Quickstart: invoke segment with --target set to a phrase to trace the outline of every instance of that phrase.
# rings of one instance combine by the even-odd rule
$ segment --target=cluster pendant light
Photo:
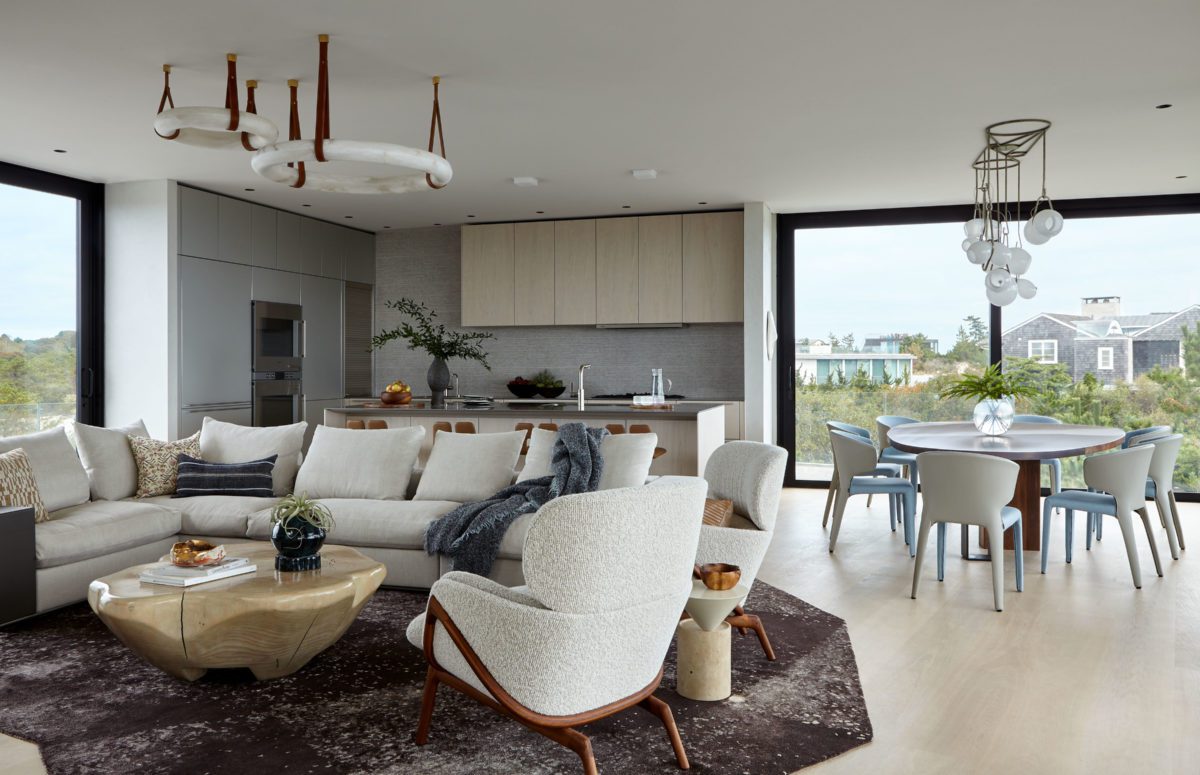
[[[985,131],[986,143],[972,164],[975,174],[974,212],[972,219],[965,223],[962,247],[970,262],[980,267],[985,274],[985,290],[988,301],[995,306],[1007,306],[1018,298],[1033,299],[1038,289],[1026,276],[1033,259],[1023,244],[1041,245],[1061,232],[1064,218],[1054,209],[1046,190],[1046,135],[1052,123],[1043,119],[1017,119],[989,125]],[[1041,145],[1041,191],[1022,230],[1016,227],[1022,213],[1021,180],[1021,164],[1030,151]]]
[[[256,81],[247,81],[247,103],[244,111],[238,111],[236,55],[229,54],[225,107],[175,107],[169,85],[170,65],[164,65],[164,88],[154,129],[161,138],[220,148],[240,147],[252,152],[251,167],[260,176],[289,187],[342,193],[387,194],[445,187],[452,179],[452,167],[446,158],[438,93],[440,78],[433,77],[434,99],[427,150],[390,143],[334,139],[330,133],[328,35],[320,35],[317,104],[313,140],[301,139],[297,92],[299,81],[289,79],[290,105],[288,141],[278,142],[278,130],[272,122],[256,114],[254,100]],[[356,176],[325,171],[319,166],[330,161],[370,162],[398,168],[405,171],[391,176]],[[433,153],[436,138],[440,153]]]

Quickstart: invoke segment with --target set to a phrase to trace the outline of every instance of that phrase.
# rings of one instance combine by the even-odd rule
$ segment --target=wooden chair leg
[[[651,694],[640,702],[641,706],[659,718],[665,727],[673,748],[679,768],[685,770],[691,768],[670,708],[666,703]]]
[[[574,751],[579,757],[583,766],[585,775],[599,775],[589,738],[576,730],[571,728],[556,729],[548,728],[542,728],[537,731]]]
[[[776,656],[760,618],[756,615],[747,614],[743,611],[730,616],[726,620],[731,626],[748,628],[754,631],[768,660],[774,661]]]
[[[431,665],[427,671],[427,676],[423,695],[419,721],[415,739],[416,745],[423,745],[427,743],[434,707],[437,688],[439,683],[435,669]]]

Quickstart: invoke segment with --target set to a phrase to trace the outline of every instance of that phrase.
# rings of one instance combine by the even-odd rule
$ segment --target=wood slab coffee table
[[[278,572],[274,570],[275,548],[268,542],[226,544],[228,557],[246,557],[257,566],[257,572],[183,588],[140,582],[139,575],[148,565],[138,565],[92,582],[87,596],[92,609],[124,644],[151,664],[176,677],[193,682],[211,668],[248,667],[260,681],[288,675],[302,668],[311,658],[338,641],[385,578],[385,566],[348,547],[326,546],[321,549],[322,569],[302,572]]]

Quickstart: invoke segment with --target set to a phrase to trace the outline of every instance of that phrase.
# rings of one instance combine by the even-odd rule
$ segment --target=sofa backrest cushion
[[[217,495],[268,498],[273,496],[272,472],[275,464],[275,456],[253,461],[238,463],[215,463],[181,454],[178,459],[178,479],[174,498],[186,498]]]
[[[49,516],[38,491],[32,467],[26,454],[21,448],[0,454],[0,508],[11,507],[32,507],[34,511],[34,522],[43,522],[48,520]]]
[[[700,534],[707,484],[697,477],[679,477],[668,483],[651,487],[626,488],[558,497],[544,505],[534,516],[525,540],[522,571],[531,593],[547,607],[560,612],[582,614],[623,609],[668,595],[687,597]]]
[[[149,437],[142,419],[128,425],[115,428],[106,428],[76,423],[71,424],[71,430],[80,459],[89,479],[91,500],[120,500],[134,496],[137,489],[137,466],[127,436]]]
[[[63,427],[58,427],[45,431],[0,439],[0,453],[8,452],[19,448],[24,450],[31,465],[40,495],[46,510],[50,512],[87,502],[90,496],[90,486],[87,474]]]
[[[604,463],[599,489],[603,490],[643,485],[649,473],[657,443],[657,433],[642,434],[611,434],[605,437],[601,445],[601,453]],[[540,428],[532,431],[525,464],[518,477],[518,481],[550,475],[553,449],[558,433]]]
[[[199,432],[187,438],[170,442],[135,436],[127,436],[138,467],[138,485],[135,495],[139,498],[173,494],[176,490],[179,456],[200,457],[199,444]]]
[[[471,502],[487,499],[512,482],[513,474],[525,437],[524,431],[469,434],[442,432],[436,434],[432,450],[426,463],[414,499]]]
[[[290,425],[270,427],[250,427],[219,421],[209,417],[204,417],[200,436],[200,455],[205,461],[219,463],[237,463],[259,460],[276,455],[276,464],[272,474],[274,494],[280,496],[290,493],[296,478],[308,423],[304,421]]]
[[[384,500],[405,500],[409,479],[419,455],[425,431],[422,426],[362,431],[321,425],[316,427],[312,441],[296,479],[295,491],[313,498],[354,498]]]

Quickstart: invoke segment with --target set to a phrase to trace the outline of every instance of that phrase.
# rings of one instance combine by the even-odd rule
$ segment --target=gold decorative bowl
[[[739,583],[741,576],[740,566],[724,563],[710,563],[701,565],[699,569],[701,580],[707,588],[717,591],[723,591],[731,589]]]
[[[214,545],[208,542],[197,539],[193,539],[176,543],[172,547],[170,555],[172,564],[182,567],[199,567],[219,564],[225,557],[225,549],[223,545]]]

